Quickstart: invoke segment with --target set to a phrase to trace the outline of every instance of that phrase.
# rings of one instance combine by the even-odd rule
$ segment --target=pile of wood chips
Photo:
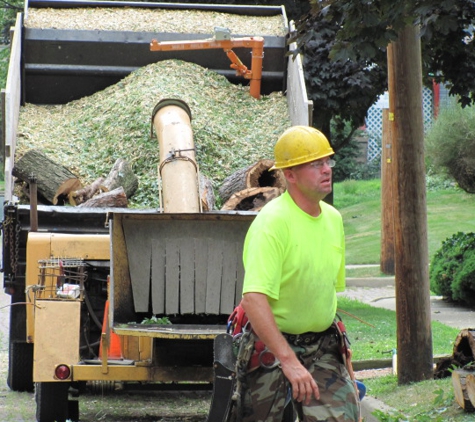
[[[118,159],[127,160],[139,181],[139,187],[129,202],[129,207],[146,208],[159,206],[157,168],[159,161],[158,143],[155,134],[151,135],[151,115],[154,107],[162,98],[179,98],[188,104],[192,112],[192,127],[200,172],[210,180],[216,193],[225,179],[238,170],[249,166],[263,159],[273,158],[273,146],[278,137],[290,124],[286,100],[282,93],[274,93],[257,100],[250,96],[248,87],[232,84],[225,77],[195,64],[174,60],[167,60],[140,68],[116,84],[92,95],[64,105],[39,105],[27,104],[21,108],[15,160],[19,160],[28,150],[37,149],[75,174],[84,186],[102,177],[106,177]]]
[[[49,28],[81,30],[132,31],[150,32],[212,34],[215,27],[223,27],[229,29],[233,35],[264,36],[285,36],[287,29],[282,15],[266,16],[239,15],[235,14],[200,10],[129,8],[115,7],[117,8],[63,8],[59,9],[43,8],[38,9],[30,8],[25,21],[25,27],[45,29]]]

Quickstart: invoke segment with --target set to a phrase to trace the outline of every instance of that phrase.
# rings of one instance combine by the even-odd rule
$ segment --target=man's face
[[[307,198],[319,201],[332,192],[332,168],[335,164],[334,160],[328,157],[327,157],[310,162],[291,168],[294,175],[294,181],[295,187],[301,191]]]

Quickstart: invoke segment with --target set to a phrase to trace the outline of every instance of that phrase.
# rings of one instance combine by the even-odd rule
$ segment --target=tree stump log
[[[29,179],[32,175],[36,178],[38,194],[42,196],[47,201],[54,205],[58,204],[58,199],[62,196],[67,197],[70,193],[79,189],[83,186],[77,177],[68,169],[52,160],[39,150],[30,149],[16,162],[12,172],[13,176],[27,183]]]
[[[473,371],[469,371],[462,369],[457,369],[452,372],[452,382],[456,401],[459,405],[463,409],[468,412],[472,412],[475,411],[474,403],[472,403],[469,397],[467,389],[466,377],[471,373],[473,376]]]
[[[203,211],[210,211],[215,209],[215,198],[213,189],[211,181],[200,173],[200,181],[201,205]]]
[[[78,205],[78,207],[102,207],[121,208],[125,208],[128,206],[128,202],[127,197],[124,190],[122,186],[115,189],[95,196],[82,204]]]
[[[227,202],[232,195],[243,190],[248,188],[273,187],[285,189],[285,178],[280,170],[270,171],[269,170],[274,164],[274,160],[263,159],[245,168],[239,170],[227,177],[223,182],[218,192],[223,203]]]
[[[132,197],[138,188],[138,180],[137,176],[133,173],[132,169],[129,163],[119,157],[114,164],[109,174],[102,184],[106,191],[112,191],[121,186],[123,187],[125,194],[128,198]]]
[[[475,361],[475,330],[471,329],[464,329],[459,332],[454,342],[453,353],[451,357],[440,361],[435,368],[434,377],[437,378],[441,378],[450,377],[454,366],[460,368],[462,368],[471,362]]]
[[[245,189],[232,195],[220,210],[230,210],[253,211],[259,211],[266,203],[282,194],[283,192],[282,188],[272,187],[254,187]]]
[[[81,204],[87,201],[96,195],[97,195],[109,190],[103,187],[104,178],[100,177],[101,178],[96,179],[93,183],[69,194],[69,201],[71,205],[76,206]]]

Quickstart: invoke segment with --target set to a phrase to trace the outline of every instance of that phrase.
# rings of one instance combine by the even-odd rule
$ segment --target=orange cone
[[[120,337],[109,328],[109,346],[107,355],[108,359],[123,359]],[[102,329],[102,333],[99,350],[99,357],[102,358],[103,350],[103,344],[104,334],[106,334],[108,326],[109,305],[109,301],[107,299],[105,303],[103,322]]]

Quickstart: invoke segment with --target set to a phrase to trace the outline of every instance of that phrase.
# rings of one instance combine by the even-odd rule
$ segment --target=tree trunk
[[[12,174],[19,179],[28,183],[29,178],[33,175],[36,179],[37,183],[37,189],[38,193],[49,202],[56,205],[60,196],[67,197],[72,192],[81,188],[81,183],[75,175],[68,169],[52,160],[39,150],[32,149],[26,152],[18,161],[15,165]]]
[[[203,211],[210,211],[215,209],[215,198],[213,189],[211,181],[201,174],[200,175],[200,181],[201,205]]]
[[[252,187],[240,191],[232,195],[220,210],[230,210],[253,211],[258,211],[267,203],[271,200],[282,194],[283,190],[276,187]]]
[[[473,375],[473,372],[462,369],[457,369],[452,372],[452,382],[454,389],[454,393],[456,401],[465,411],[470,412],[475,411],[474,404],[470,400],[467,389],[466,377],[470,374]]]
[[[127,197],[122,186],[111,191],[107,192],[97,195],[85,202],[79,205],[78,207],[109,207],[126,208],[128,205]]]
[[[274,164],[273,160],[264,159],[245,168],[239,170],[227,177],[223,182],[218,192],[223,203],[227,202],[232,195],[247,188],[272,187],[283,189],[285,189],[285,178],[280,170],[270,171],[269,170]]]
[[[133,173],[132,169],[128,162],[120,158],[116,160],[109,174],[102,185],[104,187],[109,191],[112,191],[121,186],[122,186],[126,196],[128,198],[132,197],[138,188],[138,180],[137,176]]]

